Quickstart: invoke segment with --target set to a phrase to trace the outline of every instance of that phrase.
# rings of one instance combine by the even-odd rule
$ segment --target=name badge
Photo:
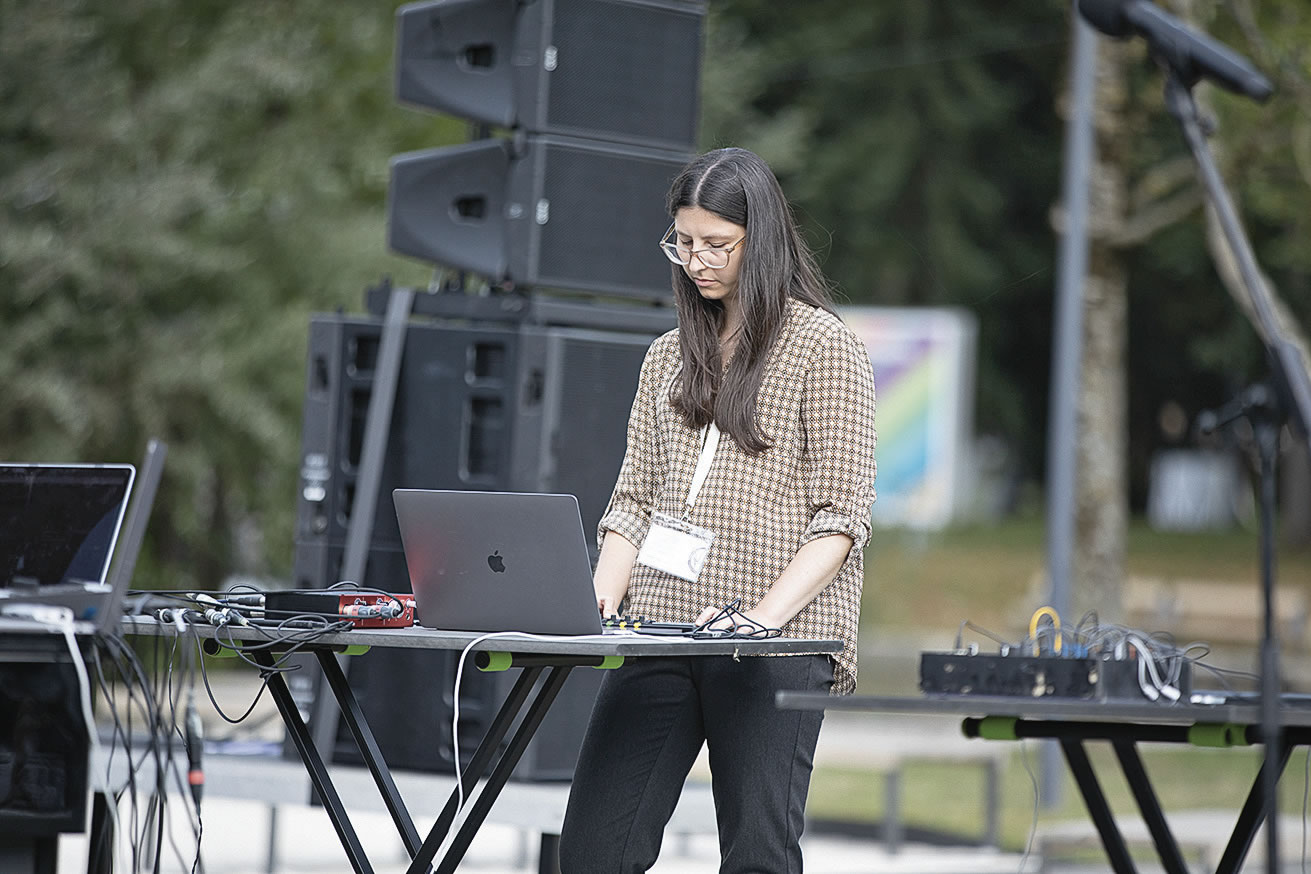
[[[707,559],[709,550],[715,535],[710,530],[662,513],[653,513],[651,525],[637,556],[637,562],[691,582],[696,582]]]

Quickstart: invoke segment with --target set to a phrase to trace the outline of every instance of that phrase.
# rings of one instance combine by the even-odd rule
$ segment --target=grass
[[[935,642],[930,648],[948,649],[962,620],[968,619],[1012,641],[1024,637],[1029,618],[1044,597],[1045,531],[1041,519],[1030,518],[933,532],[877,531],[866,553],[867,576],[862,616],[862,640],[898,640],[919,639]],[[1252,587],[1260,585],[1257,533],[1244,530],[1193,534],[1154,531],[1139,520],[1130,526],[1126,564],[1128,575],[1179,580],[1214,580]],[[1166,812],[1205,808],[1237,811],[1250,788],[1261,761],[1261,749],[1218,750],[1143,744],[1142,755]],[[903,770],[902,820],[909,825],[977,840],[983,829],[983,776],[981,768],[919,761]],[[816,771],[807,812],[813,818],[874,824],[883,816],[884,786],[881,774],[855,769]],[[1012,754],[1003,770],[1001,825],[1004,847],[1022,852],[1035,819],[1035,788],[1024,758],[1037,770],[1037,746],[1027,741]],[[861,692],[913,694],[916,652],[892,654],[876,646],[861,655]],[[1138,812],[1108,744],[1092,743],[1087,746],[1112,808],[1118,815]],[[1280,592],[1295,587],[1311,595],[1311,549],[1281,546],[1276,576]],[[1306,750],[1297,750],[1280,782],[1281,810],[1301,816],[1306,785]],[[1082,799],[1067,772],[1060,806],[1039,812],[1039,822],[1087,819]]]
[[[1166,814],[1186,810],[1231,810],[1235,818],[1255,779],[1262,758],[1259,748],[1219,750],[1143,745],[1141,754]],[[904,824],[967,840],[978,840],[984,835],[983,769],[928,761],[909,763],[903,771],[902,817]],[[1066,771],[1059,807],[1035,811],[1038,746],[1024,741],[1002,769],[1000,825],[1003,849],[1023,852],[1036,819],[1040,823],[1087,819],[1081,795]],[[884,814],[884,786],[882,774],[854,769],[818,769],[813,777],[807,812],[812,819],[869,824],[879,822]],[[1111,809],[1118,815],[1137,815],[1137,808],[1108,744],[1095,742],[1086,745]],[[1306,751],[1301,749],[1292,756],[1280,784],[1280,811],[1300,817],[1306,788]]]
[[[1040,518],[1025,518],[994,524],[981,524],[930,533],[895,530],[877,531],[866,553],[866,581],[862,620],[871,631],[886,629],[941,629],[953,636],[959,621],[966,618],[1011,637],[1022,635],[1030,615],[1045,593],[1045,526]],[[1186,533],[1154,531],[1139,519],[1130,525],[1126,564],[1128,575],[1228,581],[1255,586],[1260,583],[1257,534],[1239,529],[1224,532]],[[1311,549],[1281,547],[1276,571],[1278,587],[1297,587],[1311,594]]]

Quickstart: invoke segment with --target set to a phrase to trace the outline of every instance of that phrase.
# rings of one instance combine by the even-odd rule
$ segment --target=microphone
[[[197,811],[199,811],[204,787],[203,754],[203,726],[194,702],[194,692],[188,695],[187,712],[185,722],[185,745],[188,761],[188,782]]]
[[[1190,85],[1202,78],[1208,78],[1227,90],[1264,102],[1273,92],[1273,85],[1247,59],[1218,41],[1187,26],[1148,0],[1078,0],[1077,5],[1080,13],[1089,24],[1106,35],[1121,38],[1137,32],[1146,38],[1153,53],[1163,59]]]

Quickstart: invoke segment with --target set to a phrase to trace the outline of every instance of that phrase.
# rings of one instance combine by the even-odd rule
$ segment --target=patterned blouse
[[[862,550],[870,536],[870,506],[875,497],[875,389],[869,355],[862,342],[835,315],[792,299],[784,328],[771,354],[757,399],[757,423],[770,448],[753,458],[724,434],[689,520],[716,533],[698,582],[694,584],[642,564],[634,564],[624,610],[654,621],[693,621],[701,609],[740,598],[743,610],[752,607],[764,596],[803,544],[824,536],[843,532],[855,543],[833,582],[782,629],[788,637],[843,640],[845,649],[836,656],[834,694],[849,694],[855,688],[857,631],[863,576]],[[652,511],[681,517],[700,451],[700,429],[689,428],[668,400],[682,366],[676,329],[656,339],[646,355],[628,427],[627,450],[610,504],[599,526],[600,541],[612,530],[639,547],[647,535]]]

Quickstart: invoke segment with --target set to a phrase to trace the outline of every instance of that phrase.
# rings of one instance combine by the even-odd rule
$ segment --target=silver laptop
[[[516,631],[560,635],[602,634],[592,583],[591,566],[576,497],[570,495],[395,489],[393,497],[420,625],[434,629],[482,632]]]
[[[162,441],[150,440],[139,473],[129,465],[74,465],[0,464],[0,588],[0,616],[26,605],[64,606],[72,610],[79,633],[107,633],[117,630],[163,470],[167,447]],[[105,510],[79,542],[79,533],[102,506]],[[61,573],[56,568],[59,554],[74,556]],[[114,536],[101,536],[112,527]],[[33,546],[35,540],[49,546]]]
[[[20,605],[41,605],[69,607],[76,622],[98,625],[107,616],[113,589],[107,577],[136,472],[132,465],[68,465],[0,463],[0,614],[21,615]]]
[[[133,490],[133,497],[127,512],[118,543],[114,551],[114,561],[108,580],[110,595],[96,623],[98,631],[105,632],[117,630],[125,611],[125,598],[130,587],[162,475],[167,452],[167,444],[159,440],[150,439]]]

